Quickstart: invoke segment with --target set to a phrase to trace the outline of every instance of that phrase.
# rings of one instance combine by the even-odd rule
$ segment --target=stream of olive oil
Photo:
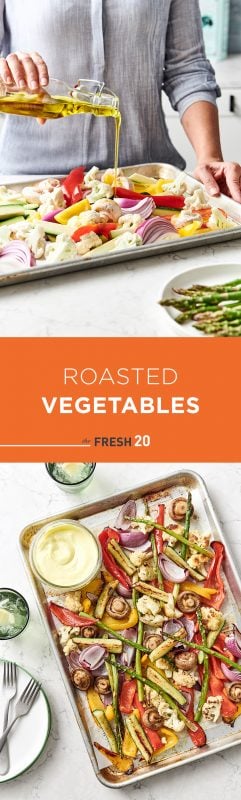
[[[121,115],[119,109],[109,105],[99,105],[88,102],[81,101],[75,98],[60,96],[52,96],[50,100],[44,101],[43,97],[39,95],[28,95],[18,92],[16,94],[0,97],[0,112],[34,117],[48,119],[56,119],[67,116],[90,113],[96,116],[113,117],[115,124],[115,138],[114,159],[115,183],[116,185],[119,151],[119,144],[121,120]]]

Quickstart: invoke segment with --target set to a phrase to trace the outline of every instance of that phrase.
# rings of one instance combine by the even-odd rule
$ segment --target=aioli
[[[69,587],[81,585],[88,582],[98,564],[98,545],[93,536],[87,529],[80,525],[61,521],[47,526],[35,543],[33,549],[33,561],[36,569],[40,576],[47,582],[59,587]]]

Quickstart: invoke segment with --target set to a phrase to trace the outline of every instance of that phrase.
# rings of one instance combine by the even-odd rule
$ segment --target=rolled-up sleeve
[[[178,111],[181,117],[189,106],[198,101],[207,101],[215,105],[217,97],[221,95],[220,89],[216,82],[214,69],[206,57],[203,38],[201,17],[198,0],[172,0],[166,38],[166,50],[163,89],[167,95],[173,108]]]

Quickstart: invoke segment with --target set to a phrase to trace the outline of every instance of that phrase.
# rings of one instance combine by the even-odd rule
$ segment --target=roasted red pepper
[[[155,529],[154,533],[155,535],[155,539],[158,556],[162,553],[163,549],[163,534],[161,530]],[[165,505],[161,503],[158,507],[158,515],[156,519],[156,522],[161,525],[164,526]]]
[[[132,712],[133,708],[133,704],[134,698],[136,691],[136,682],[135,678],[130,680],[124,680],[122,684],[119,701],[119,708],[121,713],[128,714]]]
[[[99,536],[99,540],[102,548],[102,556],[104,564],[109,573],[115,578],[127,589],[129,589],[131,585],[131,581],[128,575],[121,568],[116,562],[112,555],[108,552],[107,547],[108,541],[112,539],[119,541],[119,535],[117,531],[113,529],[109,528],[105,528]]]
[[[209,687],[210,691],[209,694],[213,696],[222,696],[222,700],[221,711],[223,719],[228,723],[232,722],[237,709],[236,704],[231,701],[228,696],[224,685],[223,680],[219,680],[211,671],[209,679]]]
[[[154,751],[161,750],[164,746],[162,740],[157,731],[152,730],[147,726],[143,724],[142,720],[144,713],[145,709],[143,705],[139,700],[137,693],[136,692],[134,699],[134,706],[140,713],[142,725],[144,731],[149,741],[152,746]]]
[[[96,619],[91,617],[87,618],[88,617],[82,617],[75,613],[67,609],[52,602],[50,602],[49,607],[50,610],[53,615],[58,618],[61,623],[67,626],[74,627],[81,627],[86,626],[92,623],[96,624]]]
[[[211,563],[207,577],[204,583],[204,587],[215,588],[217,592],[210,600],[204,599],[204,603],[209,606],[211,606],[218,610],[219,610],[224,600],[225,594],[223,581],[221,575],[221,569],[223,560],[225,556],[225,550],[224,545],[220,542],[214,541],[211,546],[214,551],[214,557]]]
[[[71,237],[76,243],[80,241],[81,237],[91,232],[95,232],[98,235],[103,236],[107,239],[110,238],[111,231],[117,228],[117,223],[97,223],[79,227],[72,235]]]
[[[195,720],[196,731],[194,732],[187,728],[187,732],[196,747],[203,747],[206,743],[206,735],[202,727]],[[190,689],[183,687],[183,691],[185,691],[185,695],[187,695],[189,700],[189,705],[188,709],[184,712],[189,721],[194,722],[194,688]]]
[[[67,176],[62,183],[62,188],[63,192],[68,204],[71,204],[79,201],[83,198],[83,194],[82,185],[84,181],[84,167],[79,167],[72,170]]]

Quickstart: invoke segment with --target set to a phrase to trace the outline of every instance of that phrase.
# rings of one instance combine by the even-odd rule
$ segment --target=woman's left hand
[[[195,178],[203,183],[208,193],[212,196],[218,196],[222,193],[227,195],[237,202],[241,204],[241,165],[233,162],[215,161],[208,162],[203,162],[198,164],[193,174]]]

